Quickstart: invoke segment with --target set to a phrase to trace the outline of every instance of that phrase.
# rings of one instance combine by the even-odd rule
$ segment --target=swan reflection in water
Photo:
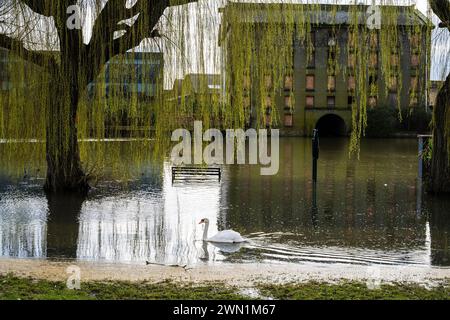
[[[200,260],[205,262],[212,261],[216,261],[216,252],[226,257],[228,253],[229,254],[235,253],[242,249],[242,248],[246,246],[245,242],[233,243],[226,243],[212,242],[202,241],[202,253],[199,257]],[[212,259],[210,256],[210,247],[212,250]]]
[[[214,242],[210,242],[211,245],[219,249],[221,252],[226,253],[234,253],[238,251],[245,245],[243,242],[235,243],[224,243]]]

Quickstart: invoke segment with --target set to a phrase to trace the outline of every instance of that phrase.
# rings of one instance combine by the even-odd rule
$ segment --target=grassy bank
[[[329,284],[312,282],[312,283],[289,285],[280,286],[278,285],[265,285],[260,287],[260,291],[262,295],[270,296],[276,299],[305,300],[314,300],[318,299],[323,300],[378,300],[382,299],[421,300],[450,300],[450,284],[442,285],[429,290],[418,285],[406,284],[399,283],[395,284],[382,284],[379,289],[368,289],[366,283],[356,282],[343,282],[339,284]]]
[[[237,288],[228,287],[221,283],[198,285],[181,284],[170,282],[153,283],[111,282],[82,282],[80,290],[68,290],[64,282],[54,282],[43,280],[36,280],[28,278],[21,278],[10,275],[0,276],[0,299],[6,300],[27,299],[87,299],[91,300],[114,299],[196,299],[200,300],[211,299],[246,299]],[[278,299],[450,299],[450,288],[449,284],[428,290],[422,287],[415,285],[398,284],[392,285],[383,285],[377,290],[369,290],[364,283],[356,282],[345,282],[338,284],[312,283],[289,285],[259,285],[258,288],[262,296]]]

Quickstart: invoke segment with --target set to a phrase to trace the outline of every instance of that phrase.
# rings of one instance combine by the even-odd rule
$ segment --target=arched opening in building
[[[347,133],[345,121],[339,116],[334,114],[328,114],[321,117],[317,122],[316,127],[319,131],[319,137],[330,136],[345,136]]]

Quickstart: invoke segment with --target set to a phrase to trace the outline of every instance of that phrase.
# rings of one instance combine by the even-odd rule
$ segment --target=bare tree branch
[[[448,0],[429,0],[429,3],[431,8],[441,21],[441,22],[438,27],[444,27],[449,29],[450,31],[450,1]]]
[[[198,1],[196,0],[138,0],[131,9],[125,6],[125,0],[108,0],[96,19],[93,30],[92,37],[87,50],[91,66],[90,68],[89,81],[92,81],[104,64],[114,56],[125,52],[137,46],[146,38],[156,37],[158,33],[154,29],[164,11],[168,7],[182,5]],[[124,30],[125,34],[118,38],[114,39],[114,32]],[[122,21],[137,17],[132,25],[127,25]]]
[[[21,2],[28,6],[28,7],[36,13],[46,16],[50,16],[54,14],[53,13],[51,9],[51,1],[45,0],[21,0]]]
[[[56,67],[56,62],[53,56],[49,53],[35,51],[29,50],[24,47],[22,42],[16,39],[11,38],[4,34],[0,34],[0,47],[4,48],[10,51],[19,57],[29,62],[31,62],[41,67],[45,68],[49,70]]]
[[[125,0],[109,0],[100,12],[94,24],[93,31],[93,41],[95,41],[99,38],[104,41],[105,40],[109,40],[110,37],[112,41],[112,33],[111,27],[117,26],[120,21],[131,18],[138,13],[135,5],[131,8],[125,8]]]
[[[49,0],[21,0],[18,4],[25,5],[38,14],[53,17],[58,34],[60,49],[60,55],[68,55],[72,59],[63,59],[71,62],[72,66],[60,65],[66,73],[68,68],[72,73],[83,68],[82,77],[79,83],[86,84],[95,79],[97,75],[106,62],[116,55],[121,54],[137,46],[146,38],[156,37],[158,33],[154,29],[164,11],[167,7],[187,4],[198,0],[139,0],[131,7],[126,6],[126,0],[108,0],[100,11],[94,23],[91,41],[87,46],[83,43],[81,30],[67,30],[66,25],[67,14],[66,9],[69,5],[76,4],[77,0],[60,0],[56,2]],[[56,63],[41,53],[25,49],[22,43],[4,35],[0,45],[15,52],[23,58],[42,66],[50,64],[56,66]],[[116,31],[124,31],[123,36],[114,39]],[[97,10],[101,7],[101,2],[98,2]]]
[[[149,38],[155,26],[158,22],[163,13],[166,8],[167,3],[164,1],[154,1],[154,4],[150,6],[145,6],[144,1],[140,1],[136,5],[139,9],[140,14],[136,21],[129,27],[126,27],[127,33],[121,37],[114,40],[113,45],[113,54],[122,54],[131,49],[139,45],[145,38]]]

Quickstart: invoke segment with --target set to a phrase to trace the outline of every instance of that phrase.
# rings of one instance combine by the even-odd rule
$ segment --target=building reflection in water
[[[286,261],[316,261],[331,262],[343,259],[357,263],[383,262],[387,264],[401,264],[430,265],[430,253],[432,265],[450,265],[444,259],[436,258],[436,250],[430,251],[430,245],[435,243],[433,237],[437,232],[432,233],[430,243],[426,227],[430,209],[435,218],[450,210],[449,205],[440,200],[436,200],[443,208],[433,208],[427,203],[422,214],[416,215],[416,147],[413,140],[393,140],[388,142],[380,140],[362,141],[360,160],[348,156],[348,140],[322,139],[317,190],[315,195],[311,179],[311,140],[284,139],[280,146],[280,171],[277,176],[257,177],[257,167],[240,167],[230,168],[227,204],[221,205],[221,214],[227,217],[227,227],[238,228],[241,233],[250,234],[262,231],[267,235],[258,236],[268,253],[257,255],[258,259],[270,259],[274,257]],[[450,225],[435,228],[442,233],[450,231]],[[442,249],[441,254],[449,252],[442,242],[436,245]],[[272,244],[278,244],[273,253],[267,250]]]
[[[224,166],[223,182],[185,183],[172,184],[170,166],[165,164],[161,174],[161,167],[150,167],[128,188],[122,189],[107,181],[86,199],[71,196],[45,197],[39,183],[31,181],[15,182],[0,178],[0,256],[64,258],[128,262],[145,262],[172,264],[191,264],[202,261],[224,261],[251,262],[258,261],[382,263],[449,266],[450,218],[450,200],[424,197],[421,214],[417,214],[415,173],[416,147],[413,142],[376,140],[362,146],[361,159],[357,161],[348,157],[346,140],[321,141],[321,151],[317,191],[314,199],[311,178],[310,139],[282,139],[280,146],[280,172],[274,176],[260,176],[258,165]],[[197,223],[206,216],[211,222],[209,232],[211,236],[220,229],[231,228],[250,238],[253,242],[242,247],[232,248],[202,243],[202,226]]]

